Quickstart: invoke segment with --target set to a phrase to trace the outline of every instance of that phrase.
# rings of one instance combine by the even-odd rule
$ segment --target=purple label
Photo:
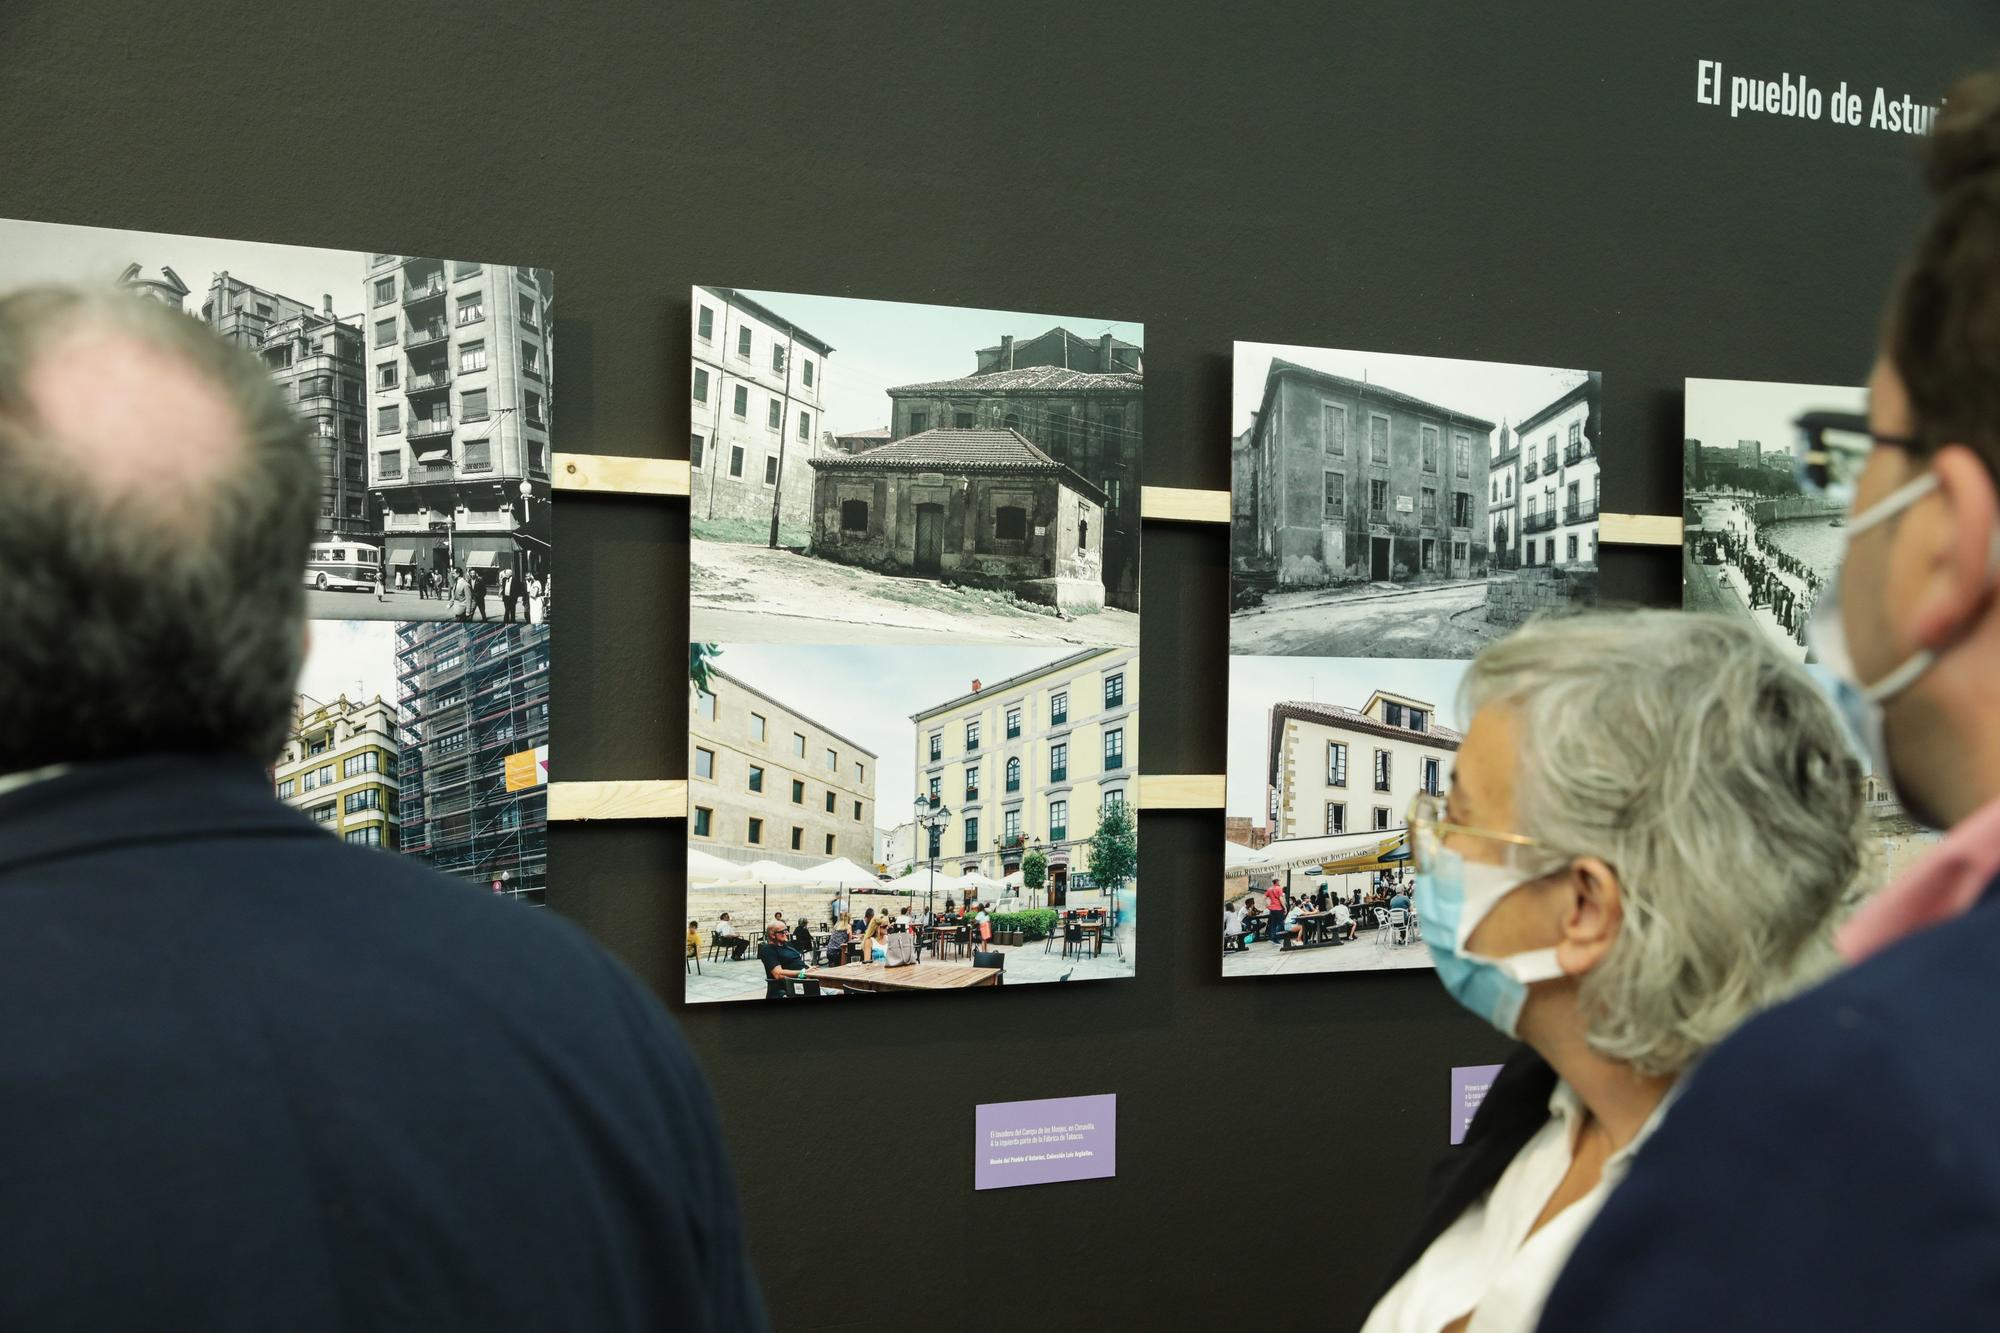
[[[976,1106],[975,1190],[1115,1176],[1116,1094],[984,1104]]]
[[[1483,1099],[1502,1066],[1496,1064],[1475,1066],[1457,1067],[1452,1068],[1451,1118],[1450,1143],[1455,1147],[1463,1142],[1469,1126]]]

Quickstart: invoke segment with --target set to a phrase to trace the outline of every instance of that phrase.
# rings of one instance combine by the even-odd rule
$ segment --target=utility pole
[[[782,372],[784,388],[783,405],[780,418],[780,441],[768,545],[770,549],[776,549],[778,545],[786,453],[786,442],[791,429],[790,386],[794,365],[795,329],[788,324],[787,331],[788,338]]]

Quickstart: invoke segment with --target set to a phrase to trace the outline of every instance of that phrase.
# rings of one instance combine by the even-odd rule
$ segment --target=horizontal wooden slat
[[[608,493],[628,493],[685,497],[689,492],[689,463],[684,460],[630,457],[607,455],[558,453],[554,456],[555,468],[552,484],[556,490]]]
[[[1230,519],[1230,491],[1202,490],[1149,486],[1143,486],[1141,494],[1141,518],[1162,521],[1228,523]]]
[[[1220,774],[1147,774],[1140,777],[1137,804],[1141,810],[1222,809],[1225,802],[1225,776]]]
[[[1600,544],[1679,546],[1683,540],[1683,522],[1678,516],[1602,512],[1600,516]]]
[[[625,780],[592,782],[556,782],[549,785],[548,818],[552,821],[685,819],[687,810],[686,782],[679,780]]]

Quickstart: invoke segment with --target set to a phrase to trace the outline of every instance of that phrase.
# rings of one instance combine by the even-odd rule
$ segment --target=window
[[[932,776],[928,783],[928,797],[929,803],[934,809],[941,803],[941,776]]]
[[[1384,720],[1387,725],[1399,728],[1405,726],[1405,710],[1402,704],[1385,701],[1384,714]]]
[[[956,411],[954,415],[953,423],[955,429],[972,429],[975,425],[975,414],[970,411]]]
[[[767,425],[768,429],[775,431],[782,429],[782,405],[778,399],[774,398],[768,402]]]
[[[481,389],[464,391],[461,395],[461,418],[470,421],[486,420],[489,415],[487,389]]]
[[[863,817],[862,802],[858,799],[853,802],[853,817],[856,821],[860,821]]]
[[[400,404],[388,404],[377,407],[377,433],[394,433],[400,431]]]
[[[1371,413],[1369,423],[1369,463],[1374,464],[1387,464],[1389,460],[1389,417]]]
[[[483,299],[483,292],[474,292],[458,298],[456,305],[456,324],[461,327],[483,321],[484,316]]]
[[[697,747],[695,758],[695,772],[697,777],[705,779],[712,779],[714,775],[714,752],[705,748]]]
[[[705,305],[699,305],[697,315],[697,337],[704,342],[712,342],[714,326],[714,309]]]
[[[533,328],[536,324],[538,314],[534,297],[528,294],[519,294],[518,299],[518,314],[521,322]]]
[[[823,850],[826,855],[830,857],[835,853],[835,837],[831,833],[824,836],[824,845]]]
[[[803,410],[799,413],[797,425],[797,439],[803,442],[810,440],[810,414]]]
[[[392,345],[396,342],[396,332],[397,320],[393,319],[379,321],[375,324],[374,347],[379,348]]]
[[[828,748],[825,752],[827,771],[837,773],[838,769],[838,755],[836,749]]]
[[[1409,725],[1412,730],[1421,733],[1427,731],[1427,715],[1425,710],[1412,707],[1409,711]]]
[[[1323,475],[1323,519],[1339,519],[1344,517],[1345,481],[1344,473],[1337,471],[1326,471]]]
[[[854,765],[855,773],[854,779],[857,784],[865,783],[865,766],[861,761],[856,761]]]
[[[929,416],[927,412],[919,411],[911,411],[909,415],[909,434],[921,434],[928,429]]]
[[[1108,730],[1104,735],[1104,767],[1108,770],[1122,767],[1124,758],[1124,741],[1122,728]]]
[[[1437,506],[1437,491],[1431,487],[1424,487],[1421,491],[1421,502],[1423,521],[1435,523],[1438,515]]]
[[[382,846],[382,826],[378,824],[371,824],[364,828],[352,830],[345,833],[344,838],[347,843],[368,846]]]
[[[1422,791],[1434,795],[1441,795],[1441,762],[1435,757],[1427,757],[1422,760]]]
[[[968,753],[977,751],[980,745],[980,724],[978,720],[972,720],[965,723],[964,734],[965,749]]]
[[[832,814],[836,812],[836,794],[830,790],[825,793],[824,803],[825,813]]]
[[[492,468],[491,453],[491,441],[487,439],[465,441],[463,452],[462,468],[468,472],[488,471]]]
[[[804,758],[806,751],[806,745],[805,738],[802,734],[794,733],[793,738],[793,752],[795,757]]]
[[[691,432],[690,445],[690,464],[692,468],[698,469],[702,467],[705,449],[705,437],[698,432]]]
[[[1103,793],[1103,808],[1105,813],[1124,810],[1126,805],[1125,793],[1121,790],[1114,790]]]
[[[860,499],[849,499],[841,502],[841,530],[845,532],[866,533],[868,526],[868,502]]]
[[[976,764],[965,767],[965,790],[964,799],[968,802],[979,800],[979,768]]]
[[[380,771],[377,751],[367,751],[361,754],[349,757],[343,762],[342,771],[343,779],[350,779],[363,773]]]
[[[705,403],[709,401],[710,376],[706,369],[697,367],[694,371],[692,394],[694,401]]]
[[[775,486],[778,476],[778,460],[776,455],[766,457],[765,461],[764,484],[768,486]]]
[[[344,801],[344,812],[350,814],[365,810],[381,808],[381,788],[370,787],[365,789],[348,793]]]
[[[1020,735],[1022,715],[1020,707],[1016,706],[1008,709],[1005,714],[1005,734],[1007,739],[1014,739]]]
[[[760,818],[752,817],[748,819],[747,834],[747,841],[752,844],[761,844],[763,840],[763,831],[764,821]]]
[[[395,361],[381,363],[377,368],[376,379],[376,385],[377,389],[390,390],[399,386],[399,368]]]
[[[1115,477],[1106,479],[1104,487],[1107,499],[1106,508],[1107,512],[1114,513],[1122,508],[1122,480]]]
[[[748,386],[739,385],[734,389],[733,408],[733,415],[739,419],[747,419],[748,401]]]
[[[774,340],[772,348],[771,369],[773,373],[782,375],[785,369],[785,347]]]
[[[1005,763],[1005,781],[1004,790],[1008,793],[1014,793],[1020,791],[1022,767],[1020,759],[1016,757],[1010,757]]]
[[[1346,833],[1346,805],[1341,802],[1327,802],[1325,806],[1325,818],[1324,833],[1330,835]]]
[[[1571,534],[1566,537],[1566,559],[1573,564],[1578,558],[1578,538],[1576,534]]]
[[[929,736],[928,749],[928,762],[938,762],[941,758],[941,733],[934,733]]]
[[[1049,837],[1052,841],[1061,841],[1067,838],[1067,801],[1055,800],[1050,802],[1048,815]]]
[[[996,540],[1023,540],[1026,535],[1026,509],[1016,506],[1001,506],[996,509],[994,519],[994,534]]]
[[[1058,461],[1067,461],[1071,440],[1071,416],[1067,409],[1053,409],[1049,412],[1048,421],[1050,444],[1050,451]]]
[[[963,850],[967,855],[978,851],[978,821],[977,817],[968,816],[964,822],[964,833]]]
[[[814,364],[809,358],[801,357],[801,363],[803,384],[807,387],[813,387],[815,372]]]
[[[382,480],[400,480],[402,476],[402,454],[400,450],[385,450],[378,453],[378,477]]]
[[[764,789],[765,770],[762,766],[753,765],[749,766],[748,790],[761,793]]]
[[[1068,696],[1066,691],[1054,693],[1051,697],[1051,725],[1061,725],[1066,723],[1067,715]]]
[[[697,687],[696,692],[696,710],[699,717],[712,722],[716,716],[716,696],[703,688]]]
[[[1545,538],[1544,557],[1544,564],[1555,564],[1555,540],[1553,536]]]
[[[791,800],[793,804],[802,805],[804,800],[805,786],[803,780],[795,779],[791,783]]]
[[[1348,745],[1342,742],[1327,742],[1327,783],[1332,786],[1343,787],[1347,786]]]
[[[377,280],[374,284],[374,299],[373,303],[378,306],[391,303],[396,299],[396,280],[392,277]]]
[[[747,325],[739,328],[736,353],[740,358],[749,359],[752,352],[752,329]]]
[[[1056,742],[1051,745],[1050,752],[1051,780],[1059,782],[1067,779],[1067,742]]]
[[[795,851],[802,850],[803,837],[804,829],[799,826],[793,826],[791,832],[791,839],[790,843],[791,849]]]
[[[1461,478],[1470,478],[1470,458],[1471,448],[1470,439],[1467,435],[1454,433],[1454,475]]]
[[[767,733],[767,721],[764,716],[753,713],[750,716],[753,739],[760,743],[766,740]]]
[[[1021,839],[1020,812],[1016,810],[1008,810],[1003,817],[1003,840],[1010,845],[1018,845]]]
[[[1018,412],[1008,412],[1003,419],[1003,429],[1017,432],[1021,430],[1022,421]]]
[[[1437,473],[1439,466],[1439,431],[1435,426],[1423,425],[1420,430],[1421,471],[1429,473]]]
[[[734,478],[739,478],[743,475],[744,451],[741,446],[732,446],[730,453],[729,475]]]
[[[1374,821],[1373,826],[1375,831],[1387,831],[1390,827],[1390,812],[1387,807],[1375,806],[1373,810]]]
[[[277,784],[276,793],[280,799],[291,799],[296,793],[296,779],[287,779]]]
[[[336,802],[327,802],[311,808],[308,812],[309,816],[317,823],[324,824],[334,823],[338,818],[337,806]]]
[[[1390,791],[1391,763],[1391,754],[1388,750],[1376,749],[1374,753],[1374,790],[1383,792]]]
[[[1472,525],[1473,498],[1469,492],[1453,492],[1453,526],[1468,527]]]
[[[459,368],[461,373],[475,373],[487,369],[486,349],[483,341],[475,341],[461,345]]]
[[[694,811],[694,832],[696,836],[707,837],[712,836],[713,812],[710,808],[697,806]]]
[[[1387,488],[1387,482],[1383,479],[1371,479],[1369,483],[1370,491],[1370,514],[1380,514],[1386,512]]]
[[[1323,452],[1329,456],[1344,457],[1347,449],[1347,408],[1341,404],[1328,403],[1323,406]]]
[[[1123,673],[1121,672],[1106,677],[1104,684],[1104,708],[1110,709],[1122,706],[1125,698]]]
[[[521,370],[523,374],[537,378],[541,378],[540,352],[536,344],[523,340],[520,345]]]

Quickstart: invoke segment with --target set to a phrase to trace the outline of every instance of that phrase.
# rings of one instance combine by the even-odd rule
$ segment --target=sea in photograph
[[[1759,535],[1764,542],[1797,558],[1824,577],[1831,572],[1841,557],[1845,531],[1844,522],[1837,516],[1823,516],[1768,523],[1759,528]]]

